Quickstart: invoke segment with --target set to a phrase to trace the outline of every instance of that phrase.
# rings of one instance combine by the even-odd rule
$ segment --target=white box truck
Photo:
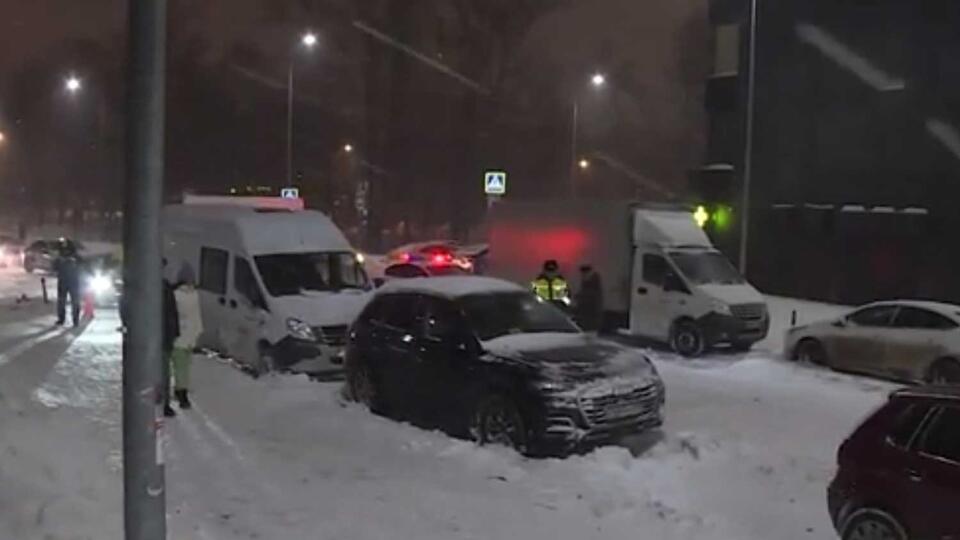
[[[371,286],[357,254],[342,233],[328,217],[319,212],[302,210],[302,201],[268,198],[187,197],[185,204],[168,206],[163,209],[163,251],[166,262],[165,277],[172,282],[192,281],[197,287],[203,327],[199,345],[221,352],[257,373],[280,369],[322,375],[340,371],[349,326],[369,300]]]
[[[628,328],[629,334],[669,344],[680,354],[693,357],[717,345],[726,344],[743,351],[766,336],[769,328],[769,315],[763,296],[742,277],[724,255],[715,249],[689,210],[676,207],[657,207],[617,201],[523,202],[502,201],[491,209],[489,227],[489,274],[521,283],[529,283],[538,275],[545,260],[556,260],[575,291],[578,285],[578,268],[588,263],[599,272],[603,282],[606,323]]]

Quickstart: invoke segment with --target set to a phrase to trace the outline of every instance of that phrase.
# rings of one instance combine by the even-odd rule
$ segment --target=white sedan
[[[856,372],[911,382],[960,383],[960,306],[929,301],[886,301],[865,305],[840,318],[792,328],[787,333],[784,350],[790,359],[824,365],[838,370]]]

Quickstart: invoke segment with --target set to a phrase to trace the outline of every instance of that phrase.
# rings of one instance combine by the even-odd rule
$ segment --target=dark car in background
[[[841,446],[838,453],[838,472],[828,490],[828,507],[836,529],[843,540],[943,540],[960,538],[960,387],[930,386],[899,391],[893,394],[888,402],[866,420]]]
[[[7,236],[0,235],[0,268],[12,267],[21,265],[23,260],[23,244],[15,238]]]
[[[478,276],[396,280],[382,287],[352,327],[346,354],[347,387],[352,397],[380,414],[404,418],[484,443],[504,444],[529,455],[560,455],[606,443],[662,425],[665,388],[654,366],[641,352],[585,334],[561,311],[512,283]]]
[[[44,240],[38,240],[32,243],[24,250],[23,257],[23,262],[24,270],[29,273],[39,272],[50,273],[54,271],[54,262],[57,258],[62,250],[74,251],[79,253],[83,251],[84,247],[80,242],[68,239],[62,239]]]

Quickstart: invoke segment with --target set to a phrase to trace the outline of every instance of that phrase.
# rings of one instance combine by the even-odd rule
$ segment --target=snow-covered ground
[[[865,414],[884,400],[892,385],[787,363],[779,358],[776,338],[745,355],[721,355],[690,362],[662,352],[651,352],[667,384],[667,417],[663,432],[565,460],[528,460],[502,448],[485,448],[375,416],[355,404],[342,404],[337,383],[318,384],[301,377],[270,377],[254,381],[223,362],[197,357],[194,370],[195,408],[168,422],[167,460],[169,537],[180,539],[521,539],[715,539],[720,540],[833,538],[823,493],[834,469],[836,447]],[[82,333],[49,328],[49,312],[34,304],[13,312],[5,303],[0,313],[0,413],[0,538],[32,539],[121,538],[119,339],[115,314],[104,310]],[[826,306],[807,306],[807,313],[827,313]]]

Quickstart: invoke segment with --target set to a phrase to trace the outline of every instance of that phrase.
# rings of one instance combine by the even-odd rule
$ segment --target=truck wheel
[[[675,352],[685,357],[696,357],[701,355],[705,349],[705,341],[702,330],[694,321],[681,321],[675,323],[671,332],[670,344]]]

